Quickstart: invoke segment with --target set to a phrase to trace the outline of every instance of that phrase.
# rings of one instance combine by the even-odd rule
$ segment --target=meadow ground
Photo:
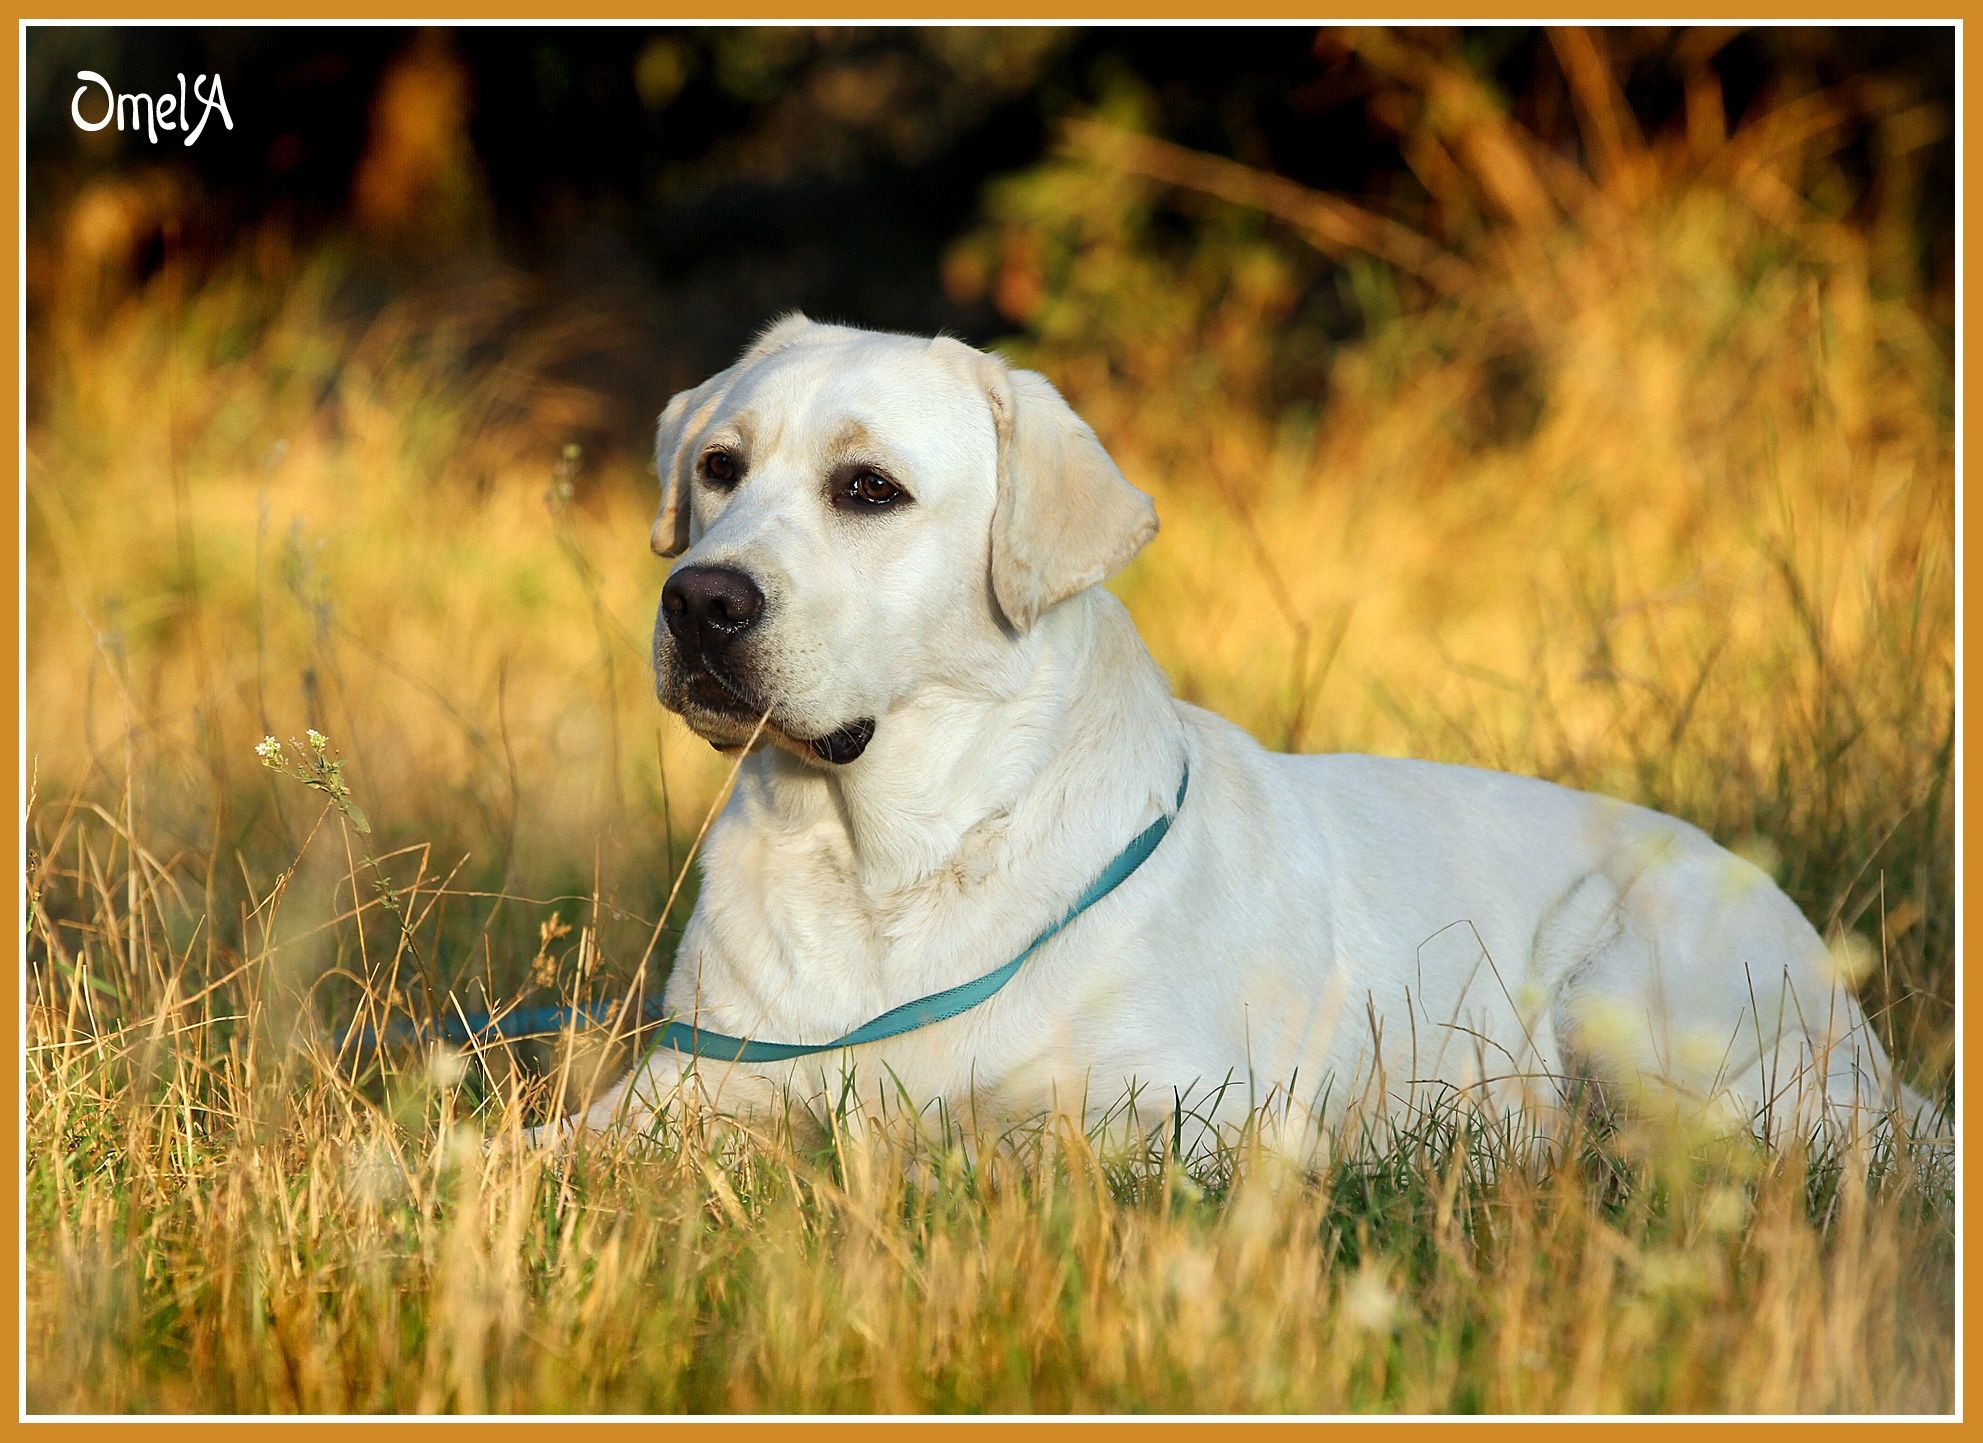
[[[682,863],[727,767],[653,705],[644,640],[662,571],[644,549],[652,496],[639,436],[601,455],[565,450],[593,403],[558,372],[604,319],[519,314],[501,284],[365,308],[350,299],[362,256],[266,242],[196,279],[176,268],[110,298],[63,285],[32,336],[29,471],[27,1365],[32,1410],[1946,1411],[1953,1399],[1954,1215],[1909,1173],[1598,1130],[1542,1171],[1491,1167],[1494,1143],[1454,1113],[1291,1186],[1173,1159],[1101,1157],[1064,1129],[1035,1155],[975,1167],[940,1151],[910,1176],[851,1146],[697,1135],[656,1150],[595,1142],[562,1164],[507,1143],[626,1061],[625,1043],[581,1035],[479,1055],[363,1053],[347,1024],[482,999],[603,999],[658,980],[695,888]],[[1886,251],[1789,188],[1805,130],[1632,153],[1598,175],[1516,164],[1491,122],[1458,108],[1453,151],[1492,219],[1466,247],[1353,256],[1341,273],[1360,334],[1312,360],[1316,384],[1295,396],[1265,358],[1305,277],[1282,232],[1305,222],[1286,195],[1105,125],[1075,130],[1063,157],[997,192],[950,281],[995,290],[1024,333],[1009,350],[1053,375],[1160,508],[1163,535],[1116,585],[1180,692],[1287,748],[1413,754],[1535,773],[1676,812],[1768,867],[1831,939],[1913,1084],[1946,1097],[1953,1044],[1953,385],[1949,332],[1884,268]],[[326,733],[352,807],[260,765],[258,741]],[[1152,213],[1179,188],[1206,199],[1193,247],[1151,258]]]

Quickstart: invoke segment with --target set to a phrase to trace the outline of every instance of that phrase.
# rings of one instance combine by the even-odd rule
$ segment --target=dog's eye
[[[728,486],[737,482],[739,469],[735,458],[728,451],[714,450],[703,456],[702,469],[705,478],[718,485]]]
[[[854,499],[870,505],[886,505],[901,495],[899,487],[878,473],[869,471],[856,478],[851,489]]]
[[[877,509],[889,507],[907,498],[907,492],[879,472],[870,468],[849,473],[835,489],[834,498],[836,504],[846,509]]]

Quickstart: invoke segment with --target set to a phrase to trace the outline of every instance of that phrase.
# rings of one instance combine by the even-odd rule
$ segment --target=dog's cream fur
[[[770,329],[733,367],[669,404],[660,426],[657,552],[748,572],[767,598],[747,656],[769,716],[705,845],[703,886],[666,989],[671,1009],[719,1031],[781,1041],[823,1042],[898,1004],[979,976],[1014,956],[1172,801],[1188,758],[1190,792],[1163,843],[1134,876],[1039,952],[1004,990],[968,1014],[879,1043],[775,1066],[693,1063],[699,1086],[720,1112],[750,1116],[791,1097],[839,1099],[850,1066],[858,1094],[943,1104],[951,1118],[1004,1123],[1058,1110],[1093,1118],[1133,1092],[1153,1129],[1188,1114],[1201,1143],[1265,1103],[1281,1143],[1306,1157],[1344,1116],[1387,1116],[1452,1095],[1546,1109],[1580,1078],[1638,1106],[1680,1107],[1775,1135],[1917,1113],[1812,927],[1768,877],[1683,821],[1523,777],[1409,760],[1272,754],[1220,717],[1175,699],[1121,603],[1098,587],[1156,532],[1154,512],[1049,383],[964,345],[811,323],[794,315]],[[882,516],[847,515],[826,503],[823,478],[850,455],[880,464],[914,499]],[[588,1112],[591,1125],[646,1118],[677,1091],[689,1059],[663,1050]],[[803,744],[864,716],[879,722],[864,755],[836,767]],[[676,703],[701,735],[734,751],[757,721]],[[728,492],[699,478],[700,461],[717,445],[738,456],[744,479]],[[681,661],[658,626],[655,656],[664,700]]]

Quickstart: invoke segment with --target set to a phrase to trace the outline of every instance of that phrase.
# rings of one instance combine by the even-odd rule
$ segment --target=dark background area
[[[333,237],[361,253],[349,304],[360,308],[497,267],[523,278],[538,303],[602,309],[624,323],[620,344],[578,363],[584,382],[615,401],[614,427],[726,361],[756,324],[787,307],[873,325],[996,338],[1026,321],[990,287],[959,283],[944,258],[981,218],[987,188],[1048,158],[1068,117],[1127,108],[1155,137],[1369,206],[1446,243],[1470,222],[1430,192],[1390,79],[1338,35],[1303,27],[1217,30],[1140,26],[1084,30],[471,28],[32,29],[27,50],[31,317],[58,287],[80,285],[74,252],[86,248],[90,281],[118,294],[158,269],[169,247],[196,270],[259,234],[302,248]],[[1882,192],[1877,116],[1905,101],[1953,109],[1953,49],[1945,29],[1698,31],[1631,29],[1606,32],[1606,61],[1640,131],[1650,136],[1683,127],[1690,75],[1713,74],[1730,130],[1803,94],[1832,99],[1836,169],[1853,183],[1830,201],[1843,213],[1898,209],[1911,238],[1912,289],[1953,310],[1953,127],[1931,142],[1906,196]],[[1453,29],[1411,37],[1453,55],[1503,97],[1513,118],[1573,161],[1586,143],[1565,69],[1548,36],[1534,29]],[[235,129],[213,124],[190,149],[180,136],[79,132],[68,115],[76,71],[86,67],[124,91],[165,92],[180,72],[222,76]],[[1353,334],[1362,317],[1335,301],[1329,266],[1316,268],[1303,318],[1324,340]]]

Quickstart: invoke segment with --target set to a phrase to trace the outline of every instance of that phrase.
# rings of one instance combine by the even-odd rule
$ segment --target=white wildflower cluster
[[[342,775],[346,762],[330,756],[330,738],[313,727],[306,730],[306,741],[290,740],[286,747],[273,735],[265,736],[256,746],[255,751],[265,767],[278,771],[323,794],[360,834],[370,834],[371,827],[363,812],[357,805]]]
[[[267,735],[255,746],[255,752],[265,766],[273,768],[282,768],[288,760],[282,743],[274,735]],[[329,743],[329,737],[311,727],[305,733],[311,751],[319,762],[326,760]],[[299,760],[302,758],[302,748],[298,747]]]

